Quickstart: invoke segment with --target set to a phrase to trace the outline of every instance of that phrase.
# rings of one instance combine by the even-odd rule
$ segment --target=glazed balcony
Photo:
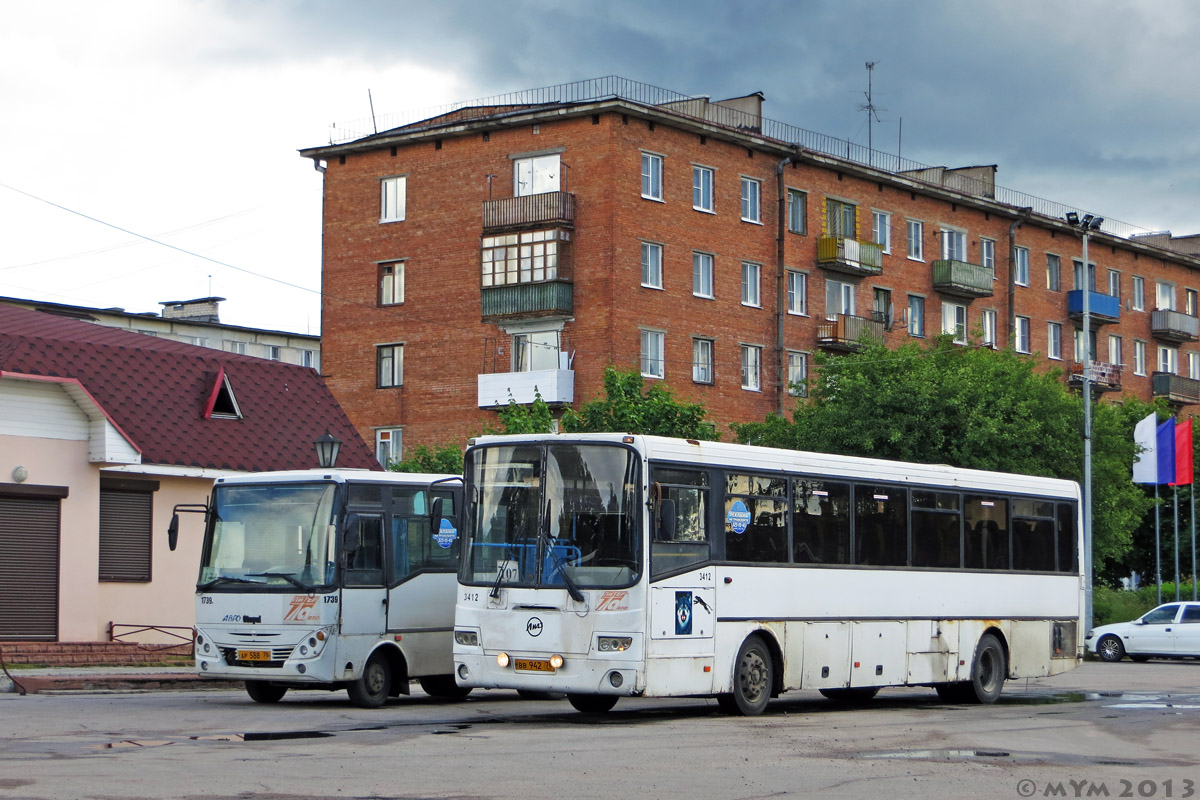
[[[1092,325],[1099,325],[1118,322],[1120,315],[1120,302],[1119,298],[1095,291],[1090,291],[1088,300],[1089,304],[1089,313]],[[1083,312],[1083,290],[1070,290],[1068,294],[1068,316],[1075,320],[1082,320]]]
[[[481,287],[482,318],[486,322],[493,322],[538,317],[569,317],[573,315],[573,282],[561,279],[499,286]]]
[[[1122,365],[1104,362],[1092,361],[1091,366],[1090,381],[1093,391],[1101,392],[1120,391],[1122,387]],[[1068,379],[1069,388],[1082,389],[1085,366],[1081,363],[1071,364]]]
[[[1163,398],[1169,403],[1175,405],[1188,405],[1200,403],[1200,380],[1193,379],[1165,372],[1153,372],[1152,377],[1152,395],[1154,399]]]
[[[1200,336],[1200,318],[1176,311],[1162,309],[1151,312],[1151,327],[1152,335],[1159,339],[1174,342],[1196,342]]]
[[[573,296],[571,232],[563,229],[514,232],[483,237],[481,245],[481,310],[484,323],[542,317],[565,318],[573,315]]]
[[[573,228],[575,219],[575,196],[568,192],[547,192],[538,194],[484,201],[482,213],[482,229],[487,233],[531,227],[559,226]]]
[[[994,271],[990,268],[966,262],[949,259],[933,261],[933,288],[944,294],[967,298],[989,297],[993,295]]]
[[[882,273],[882,251],[880,245],[850,238],[826,236],[818,240],[817,262],[819,266],[832,271],[860,277],[878,275]]]
[[[865,336],[882,340],[884,332],[884,322],[879,319],[849,315],[838,315],[835,320],[823,322],[817,326],[817,341],[819,346],[828,350],[851,352],[861,349],[861,339]]]

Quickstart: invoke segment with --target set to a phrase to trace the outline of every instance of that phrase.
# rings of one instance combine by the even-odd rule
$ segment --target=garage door
[[[40,640],[53,641],[57,639],[60,503],[57,498],[51,499],[0,496],[0,640]]]

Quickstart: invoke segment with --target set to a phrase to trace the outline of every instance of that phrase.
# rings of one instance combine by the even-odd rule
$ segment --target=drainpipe
[[[1008,283],[1008,295],[1007,299],[1008,311],[1007,330],[1005,339],[1011,347],[1015,344],[1013,338],[1015,331],[1015,233],[1032,214],[1032,207],[1022,207],[1017,218],[1013,221],[1009,228]]]
[[[776,296],[777,300],[776,319],[776,350],[777,372],[776,389],[778,413],[782,416],[785,412],[785,404],[787,380],[786,360],[784,340],[784,322],[786,314],[785,247],[787,200],[784,179],[784,166],[796,160],[796,154],[781,159],[777,165],[777,184],[778,202],[777,225],[777,253]]]

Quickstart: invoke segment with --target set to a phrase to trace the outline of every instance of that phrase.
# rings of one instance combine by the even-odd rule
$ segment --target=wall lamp
[[[320,437],[314,442],[317,452],[318,465],[322,468],[330,468],[334,466],[342,443],[342,441],[327,431],[324,435]]]

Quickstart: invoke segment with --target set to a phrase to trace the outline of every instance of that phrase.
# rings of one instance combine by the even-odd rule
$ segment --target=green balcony
[[[569,317],[573,315],[573,283],[567,280],[559,279],[546,281],[481,287],[482,315],[484,322],[540,317]]]
[[[1152,396],[1156,399],[1163,398],[1172,406],[1192,405],[1200,403],[1200,380],[1193,379],[1182,376],[1164,372],[1153,372],[1152,377]]]
[[[967,298],[991,297],[994,293],[994,272],[991,268],[952,259],[943,259],[933,261],[933,288],[944,294]]]
[[[826,236],[818,240],[817,262],[820,267],[833,271],[859,277],[878,275],[882,273],[882,251],[880,245],[850,238]]]

